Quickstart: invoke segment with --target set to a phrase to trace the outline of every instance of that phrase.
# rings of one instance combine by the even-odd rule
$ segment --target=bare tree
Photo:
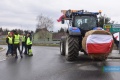
[[[110,21],[112,20],[108,17],[106,16],[100,16],[99,19],[99,26],[102,27],[103,27],[104,24],[110,24],[114,24],[114,21]],[[105,19],[105,23],[104,22]]]
[[[40,29],[45,28],[49,30],[53,28],[54,23],[52,19],[41,14],[41,16],[40,14],[37,18],[38,23],[37,24],[37,29]]]
[[[45,42],[46,39],[49,39],[51,32],[49,31],[52,31],[54,23],[52,19],[52,18],[45,16],[41,14],[37,17],[38,24],[37,22],[36,33],[40,34],[38,36],[38,38],[42,40],[42,38]]]

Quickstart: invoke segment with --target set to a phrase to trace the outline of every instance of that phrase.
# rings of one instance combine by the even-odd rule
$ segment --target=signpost
[[[104,30],[111,32],[119,32],[119,55],[120,53],[120,24],[105,24],[104,26]]]

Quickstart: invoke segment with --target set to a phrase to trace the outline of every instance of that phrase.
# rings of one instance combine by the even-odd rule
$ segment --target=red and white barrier
[[[88,54],[102,54],[109,53],[113,43],[113,39],[112,35],[108,35],[98,34],[91,34],[93,35],[89,35],[86,42],[86,50]]]

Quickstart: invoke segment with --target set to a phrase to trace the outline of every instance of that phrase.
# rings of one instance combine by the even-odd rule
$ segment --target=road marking
[[[87,71],[85,70],[90,71],[95,71],[100,69],[92,65],[87,65],[85,66],[81,66],[77,69],[83,70]]]
[[[1,62],[6,60],[7,59],[3,59],[1,60],[0,61]]]
[[[6,48],[4,48],[0,50],[0,52],[4,51]]]

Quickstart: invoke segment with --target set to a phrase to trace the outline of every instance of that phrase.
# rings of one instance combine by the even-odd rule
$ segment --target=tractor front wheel
[[[60,43],[60,54],[63,56],[65,56],[65,44],[66,38],[61,38]]]

